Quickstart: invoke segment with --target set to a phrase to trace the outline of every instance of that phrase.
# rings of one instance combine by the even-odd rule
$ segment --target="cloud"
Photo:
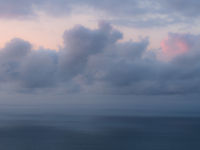
[[[71,6],[74,2],[71,0],[57,0],[59,1],[53,0],[47,0],[43,1],[37,0],[17,0],[19,1],[11,0],[0,0],[0,18],[9,19],[29,19],[35,17],[36,17],[38,12],[44,12],[47,14],[55,16],[61,15],[65,15],[70,13],[72,9]]]
[[[200,38],[200,36],[199,35],[185,34],[169,33],[168,37],[164,39],[161,43],[161,47],[163,51],[164,57],[168,57],[170,60],[173,57],[177,57],[175,56],[183,54],[185,53],[189,51],[190,51],[190,53],[199,47],[198,41]]]
[[[18,74],[18,68],[23,61],[24,58],[30,53],[31,49],[31,45],[29,42],[19,39],[14,39],[7,43],[6,45],[2,50],[1,48],[0,55],[0,73],[1,75],[0,80],[4,81],[8,80],[13,80],[17,78]]]
[[[197,19],[200,15],[199,7],[200,3],[196,0],[186,1],[188,0],[173,0],[175,1],[163,0],[127,0],[123,1],[119,0],[103,0],[99,1],[91,0],[47,0],[43,1],[37,0],[0,0],[0,18],[9,19],[29,19],[35,18],[38,14],[42,12],[49,16],[62,17],[71,14],[75,14],[79,13],[88,15],[89,14],[95,16],[96,20],[102,19],[106,20],[118,25],[139,28],[143,28],[166,27],[170,25],[175,25],[179,24],[184,25],[194,25],[194,23],[197,23]]]
[[[173,34],[169,34],[169,35],[166,39],[161,42],[161,47],[165,56],[166,57],[170,57],[168,58],[175,57],[177,55],[179,55],[185,53],[190,49],[190,44],[189,46],[188,40],[185,39],[183,35]]]
[[[46,89],[51,89],[55,92],[71,92],[111,94],[140,94],[144,95],[149,94],[182,94],[199,93],[200,89],[200,78],[199,61],[200,57],[199,44],[200,35],[170,33],[167,40],[164,40],[161,46],[163,55],[167,58],[169,54],[173,56],[167,61],[158,60],[158,55],[155,51],[146,50],[149,44],[148,37],[139,41],[118,42],[124,36],[120,31],[116,30],[109,24],[101,21],[97,29],[92,30],[80,25],[74,27],[63,34],[64,45],[59,51],[42,49],[34,50],[29,42],[19,39],[14,39],[7,43],[5,47],[0,50],[0,81],[1,85],[9,85],[7,90],[26,91],[30,92],[39,90],[45,92]],[[1,86],[2,90],[6,86]]]
[[[175,13],[185,17],[198,17],[200,14],[199,8],[200,6],[200,2],[197,0],[189,0],[191,1],[183,0],[175,0],[171,1],[165,0],[161,2],[160,3],[164,10],[166,10],[169,14],[171,10],[171,13]]]
[[[54,76],[55,71],[56,67],[55,66],[56,62],[55,58],[57,54],[56,55],[55,51],[41,50],[36,51],[32,50],[32,47],[30,43],[26,41],[17,38],[10,41],[10,42],[6,44],[5,48],[1,49],[0,54],[0,59],[1,57],[0,64],[0,73],[1,77],[0,80],[5,83],[6,82],[18,84],[25,88],[38,88],[48,86],[50,86],[54,80],[53,76]]]
[[[57,61],[57,55],[55,51],[45,50],[40,50],[36,51],[32,51],[26,56],[18,69],[19,73],[19,77],[18,78],[20,81],[21,86],[27,87],[30,88],[38,88],[47,87],[51,86],[56,85],[56,81]]]
[[[11,0],[0,0],[0,17],[3,18],[14,18],[18,19],[22,18],[26,18],[30,16],[34,16],[33,5],[37,0],[29,0],[31,1],[23,0],[17,0],[19,1]]]
[[[122,38],[122,34],[118,31],[112,29],[112,28],[109,24],[102,22],[99,25],[99,29],[95,30],[91,30],[86,28],[82,26],[77,26],[70,30],[65,32],[63,37],[64,39],[64,48],[60,51],[59,68],[62,75],[66,78],[72,77],[82,72],[86,66],[88,60],[90,56],[100,53],[104,50],[104,48],[111,44],[115,43],[118,40]]]
[[[0,0],[0,18],[9,19],[24,19],[36,17],[38,14],[38,12],[41,12],[51,16],[57,17],[64,16],[71,14],[83,13],[92,15],[99,19],[103,19],[111,22],[115,24],[132,27],[141,28],[164,27],[171,25],[177,24],[181,24],[190,25],[196,22],[195,18],[200,16],[199,6],[200,4],[197,0],[193,0],[189,1],[185,0],[173,0],[175,1],[163,0],[126,0],[123,1],[119,0],[103,0],[99,1],[91,0],[47,0],[43,1],[37,0]]]

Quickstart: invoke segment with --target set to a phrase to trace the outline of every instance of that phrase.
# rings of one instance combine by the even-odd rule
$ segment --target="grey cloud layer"
[[[110,22],[118,24],[127,26],[131,26],[143,28],[154,27],[162,27],[173,24],[180,23],[185,23],[187,24],[195,21],[193,17],[199,17],[200,15],[199,7],[200,3],[198,0],[193,0],[189,1],[185,0],[175,0],[171,1],[167,0],[123,0],[125,1],[117,0],[103,0],[99,1],[95,0],[43,0],[45,1],[37,0],[0,0],[0,18],[29,18],[37,15],[37,11],[42,11],[49,15],[58,16],[62,16],[70,13],[74,11],[74,8],[78,7],[83,9],[82,12],[88,12],[88,8],[92,9],[94,14],[102,14],[102,12],[106,14],[106,16],[110,16]]]
[[[200,11],[199,9],[200,5],[200,1],[196,0],[189,0],[191,1],[185,0],[175,0],[171,1],[167,0],[164,0],[161,2],[160,3],[164,9],[168,12],[175,13],[183,15],[187,17],[196,17],[200,15]]]
[[[54,91],[59,89],[63,92],[103,93],[116,94],[172,94],[195,93],[200,92],[200,62],[199,64],[200,54],[198,41],[199,37],[198,35],[180,34],[170,34],[171,38],[181,37],[190,44],[190,48],[188,52],[178,56],[167,62],[157,60],[156,53],[147,50],[148,43],[148,39],[144,39],[138,42],[131,41],[127,42],[117,42],[122,38],[123,34],[114,29],[108,24],[103,22],[99,24],[99,29],[91,30],[82,26],[76,26],[72,29],[65,32],[63,36],[64,42],[64,47],[59,50],[61,51],[45,50],[33,50],[30,43],[21,39],[12,39],[0,52],[0,77],[1,89],[4,89],[4,85],[10,85],[7,87],[17,90],[26,90],[30,91],[40,90],[42,91],[50,88]]]
[[[84,1],[78,0],[47,0],[43,1],[37,0],[17,0],[19,1],[11,0],[0,0],[0,9],[1,7],[0,14],[3,16],[8,17],[25,16],[29,15],[34,14],[35,9],[42,11],[43,11],[56,15],[64,14],[68,13],[72,10],[74,6],[88,6],[96,9],[97,8],[104,11],[114,14],[118,13],[119,15],[122,14],[128,14],[132,13],[137,14],[141,14],[145,13],[146,11],[144,12],[144,9],[138,7],[142,4],[139,1],[135,0],[126,0],[123,2],[119,0],[104,0],[100,1],[92,0],[82,0]],[[120,10],[117,6],[121,6]]]

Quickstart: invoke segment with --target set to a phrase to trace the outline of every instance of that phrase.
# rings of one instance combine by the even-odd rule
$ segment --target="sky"
[[[199,149],[200,113],[200,11],[200,0],[0,0],[0,149],[4,150],[15,149],[46,149],[50,150],[69,149],[107,149],[147,149],[152,150],[161,149]]]
[[[37,95],[38,93],[75,94],[125,95],[185,95],[194,94],[198,96],[200,89],[200,65],[199,61],[200,57],[200,33],[199,24],[200,12],[199,8],[200,4],[199,0],[175,0],[171,1],[167,0],[103,0],[99,1],[95,0],[47,0],[43,1],[39,0],[0,0],[0,88],[1,92],[10,94],[17,93],[33,93]]]

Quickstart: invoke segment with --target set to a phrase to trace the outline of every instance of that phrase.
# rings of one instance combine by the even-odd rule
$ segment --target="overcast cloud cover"
[[[107,20],[111,21],[112,23],[121,25],[125,26],[129,26],[141,28],[156,27],[164,27],[169,25],[178,24],[188,24],[192,25],[197,22],[197,18],[199,18],[200,14],[199,8],[200,4],[199,0],[189,0],[191,1],[183,0],[123,0],[125,1],[117,0],[103,0],[99,1],[93,0],[47,0],[43,1],[39,0],[0,0],[0,17],[4,19],[24,19],[37,18],[38,13],[42,12],[49,15],[59,17],[76,13],[80,13],[91,14],[95,15],[99,20],[102,16],[107,16]]]

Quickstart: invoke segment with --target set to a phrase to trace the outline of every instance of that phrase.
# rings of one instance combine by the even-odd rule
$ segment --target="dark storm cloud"
[[[126,42],[119,42],[123,35],[118,31],[112,28],[112,26],[102,21],[97,29],[92,30],[79,25],[65,32],[63,36],[64,42],[64,46],[59,51],[47,50],[33,50],[29,42],[19,39],[14,39],[6,44],[5,48],[1,49],[0,54],[0,85],[7,84],[16,89],[27,89],[32,92],[36,89],[42,90],[48,88],[53,88],[56,92],[56,90],[72,92],[95,93],[129,94],[173,94],[196,93],[200,92],[200,65],[199,61],[200,57],[199,46],[199,35],[183,34],[169,34],[168,41],[165,41],[165,45],[170,53],[172,48],[187,48],[186,50],[173,57],[170,61],[162,61],[157,58],[157,54],[152,51],[147,50],[149,43],[148,39],[142,39],[137,42],[132,41]],[[175,43],[170,44],[171,40]]]

